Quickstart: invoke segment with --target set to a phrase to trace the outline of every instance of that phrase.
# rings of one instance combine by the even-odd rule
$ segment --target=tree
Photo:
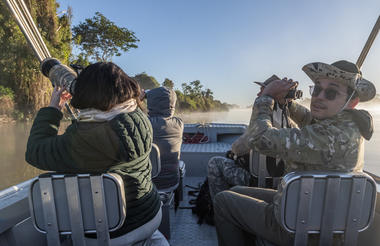
[[[202,83],[198,80],[196,80],[191,82],[190,83],[191,87],[192,85],[192,91],[194,95],[194,96],[198,97],[202,95],[201,91],[202,92],[203,85],[200,84]]]
[[[160,85],[154,77],[148,75],[144,72],[136,75],[135,75],[134,79],[139,83],[141,88],[146,90],[148,89],[152,89],[160,86]]]
[[[113,56],[120,56],[122,51],[126,52],[130,49],[139,47],[135,44],[139,41],[135,36],[133,32],[123,27],[119,27],[100,13],[96,12],[94,17],[87,19],[76,26],[72,28],[74,44],[78,46],[83,50],[80,54],[81,56],[94,61],[110,61]]]
[[[192,94],[192,87],[186,83],[182,83],[181,87],[182,86],[183,95],[184,94],[186,96],[191,96]]]
[[[178,111],[205,111],[205,112],[213,110],[220,111],[227,111],[233,106],[226,103],[223,103],[218,100],[214,100],[213,92],[209,88],[202,90],[203,86],[199,80],[196,80],[189,83],[190,84],[184,83],[182,85],[182,92],[176,89],[177,99],[177,105]]]
[[[164,83],[163,81],[162,86],[169,87],[167,88],[173,89],[174,88],[174,84],[173,81],[167,78],[165,78]]]

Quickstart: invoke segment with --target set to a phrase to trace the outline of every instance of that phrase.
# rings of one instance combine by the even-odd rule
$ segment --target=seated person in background
[[[174,186],[179,183],[179,163],[184,125],[181,119],[174,116],[176,101],[177,99],[175,91],[166,87],[160,87],[150,90],[146,94],[149,119],[152,125],[153,131],[153,142],[159,146],[161,163],[161,171],[157,177],[152,180],[158,189],[166,189]]]
[[[140,88],[138,83],[129,77],[121,68],[110,62],[100,62],[88,66],[78,76],[71,102],[72,106],[80,110],[77,121],[68,126],[63,135],[57,135],[60,122],[63,116],[61,112],[62,107],[68,98],[65,90],[55,87],[53,93],[49,107],[41,108],[34,121],[27,144],[26,161],[35,167],[45,170],[72,173],[102,173],[113,172],[119,174],[124,181],[126,202],[126,218],[122,227],[118,230],[111,233],[111,237],[126,242],[135,242],[150,237],[160,224],[161,218],[160,198],[156,189],[151,180],[151,172],[149,166],[149,155],[152,143],[152,130],[150,122],[140,108]],[[129,237],[129,232],[133,232],[134,237]]]
[[[304,66],[303,70],[313,81],[314,85],[311,89],[311,111],[292,101],[290,108],[290,115],[300,128],[286,128],[278,129],[271,124],[271,117],[275,101],[282,102],[289,89],[293,88],[297,83],[286,79],[274,81],[264,89],[261,96],[256,99],[253,109],[250,126],[246,139],[249,147],[254,149],[265,155],[280,157],[285,161],[286,172],[319,170],[348,172],[353,171],[363,171],[363,138],[370,140],[373,131],[372,118],[367,111],[353,109],[359,101],[370,101],[376,94],[376,89],[372,83],[362,78],[361,72],[355,64],[345,61],[339,61],[330,65],[323,63],[312,63]],[[277,190],[237,186],[228,191],[221,192],[215,196],[214,203],[215,219],[219,245],[252,245],[252,235],[258,236],[277,245],[293,245],[293,237],[280,226],[280,215],[282,186]]]
[[[249,170],[249,157],[250,149],[246,137],[248,130],[232,144],[232,150],[228,152],[226,157],[216,156],[211,158],[208,163],[208,181],[211,199],[213,200],[214,196],[221,191],[229,189],[234,186],[238,185],[245,186],[253,186],[255,182]],[[277,106],[273,113],[273,125],[280,128],[287,122],[291,122],[293,128],[295,124],[289,119],[283,119],[282,109]],[[272,82],[280,79],[275,75],[273,75],[264,82],[254,82],[261,86],[260,91],[257,96],[261,95],[264,88]],[[276,167],[281,169],[284,167]]]

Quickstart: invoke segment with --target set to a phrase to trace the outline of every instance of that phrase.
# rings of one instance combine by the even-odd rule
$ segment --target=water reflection
[[[4,124],[0,125],[0,145],[0,190],[14,184],[24,181],[41,173],[41,171],[31,166],[26,164],[25,159],[25,153],[27,138],[28,137],[31,125],[29,124],[22,124],[19,123],[15,124]]]
[[[34,177],[45,171],[37,169],[30,165],[25,162],[25,155],[26,145],[32,123],[12,123],[8,124],[0,124],[0,190],[6,188],[24,181]],[[59,132],[63,132],[63,130],[69,123],[65,123]]]
[[[15,124],[0,124],[0,154],[0,190],[34,177],[44,171],[42,171],[27,164],[24,159],[26,144],[30,129],[31,123],[19,123]],[[183,119],[185,123],[204,123],[208,122],[229,123],[241,123],[248,124],[250,117],[251,111],[248,107],[247,109],[240,109],[232,110],[229,112],[215,112],[183,114],[178,115]],[[380,141],[380,132],[376,131],[380,128],[380,109],[376,107],[367,109],[372,113],[374,120],[375,132],[370,142],[366,141],[365,144],[365,169],[378,175],[380,175],[380,166],[378,162],[380,159],[380,154],[377,145]],[[60,131],[61,133],[69,123],[69,122],[62,124]]]

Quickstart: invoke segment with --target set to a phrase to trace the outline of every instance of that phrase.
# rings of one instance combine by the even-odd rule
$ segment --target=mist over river
[[[31,166],[26,163],[24,157],[27,140],[32,123],[10,123],[8,124],[0,124],[0,190],[27,180],[43,172]],[[248,124],[250,117],[251,109],[248,108],[244,109],[235,109],[228,112],[187,113],[178,115],[183,119],[185,123],[205,123],[209,122],[226,123],[241,123]],[[380,152],[379,148],[380,140],[380,106],[368,106],[366,109],[372,114],[374,121],[374,125],[375,129],[374,134],[369,142],[365,140],[365,164],[364,168],[368,171],[380,176]],[[69,122],[62,124],[60,131],[61,134]]]

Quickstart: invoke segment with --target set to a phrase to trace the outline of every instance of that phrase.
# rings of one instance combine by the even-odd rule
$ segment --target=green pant
[[[277,245],[293,245],[293,236],[281,227],[274,217],[272,200],[276,190],[252,187],[235,186],[230,190],[221,192],[216,195],[214,201],[215,221],[217,232],[219,246],[236,246],[254,245],[255,236],[258,236]]]

